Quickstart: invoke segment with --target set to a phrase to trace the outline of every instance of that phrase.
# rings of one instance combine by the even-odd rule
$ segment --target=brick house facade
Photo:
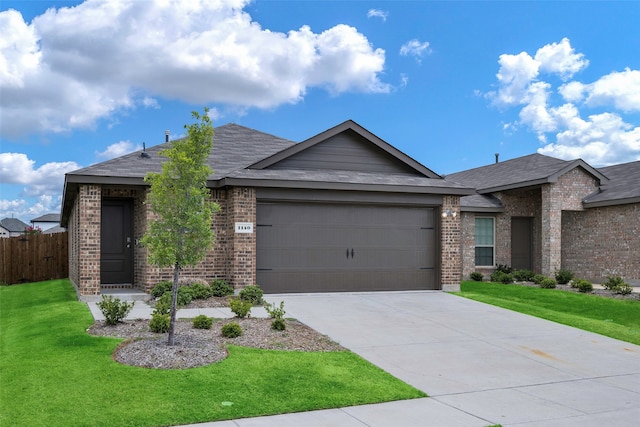
[[[348,121],[299,144],[235,125],[227,125],[217,128],[210,163],[215,173],[209,180],[211,199],[221,207],[212,219],[212,229],[216,237],[214,247],[197,266],[183,269],[181,277],[207,280],[224,279],[236,289],[257,283],[258,224],[256,216],[261,203],[319,204],[345,209],[352,204],[371,214],[371,219],[397,203],[409,212],[418,212],[420,218],[436,218],[435,223],[422,229],[436,229],[434,241],[424,244],[426,252],[436,260],[433,288],[455,289],[461,280],[460,225],[460,198],[473,192],[469,187],[447,181],[400,152],[353,122]],[[162,145],[147,149],[143,155],[139,152],[66,174],[62,221],[69,228],[70,278],[81,298],[98,295],[107,287],[129,287],[149,292],[159,281],[172,279],[172,269],[161,269],[149,264],[147,250],[139,243],[152,217],[150,206],[145,203],[149,187],[143,181],[148,171],[159,171],[163,159],[157,155]],[[113,283],[105,283],[105,271],[121,260],[106,264],[108,240],[121,231],[122,246],[131,262],[131,277]],[[120,201],[132,213],[130,232],[118,222],[105,222],[106,202],[118,206]],[[355,170],[346,170],[335,155],[357,159],[357,163],[349,163]],[[237,223],[248,223],[254,227],[253,232],[235,232]],[[444,218],[440,213],[445,211],[457,213]],[[310,171],[303,166],[310,162],[314,165]],[[360,259],[365,250],[358,248]],[[310,255],[319,255],[318,249]]]
[[[640,279],[640,233],[640,161],[599,169],[592,168],[581,160],[570,162],[539,155],[532,155],[472,170],[449,175],[448,179],[468,184],[472,181],[481,183],[477,195],[462,198],[462,276],[467,278],[476,270],[488,276],[498,264],[513,266],[513,222],[521,217],[529,220],[531,261],[529,269],[546,276],[553,276],[556,271],[562,268],[571,270],[578,277],[601,283],[609,274],[616,274],[635,284]],[[476,218],[493,218],[495,226],[494,235],[494,266],[476,266]],[[523,175],[515,180],[514,175]]]

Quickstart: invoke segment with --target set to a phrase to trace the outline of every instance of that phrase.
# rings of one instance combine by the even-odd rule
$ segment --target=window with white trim
[[[492,217],[475,217],[475,266],[489,266],[491,267],[495,265],[494,259],[495,257],[495,219]]]

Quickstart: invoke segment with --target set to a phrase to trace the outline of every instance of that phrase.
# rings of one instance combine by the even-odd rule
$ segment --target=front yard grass
[[[516,285],[509,285],[483,282],[463,281],[458,295],[475,300],[526,314],[531,315],[599,334],[640,345],[640,302],[632,300],[621,300],[586,294],[575,293],[551,289],[546,289]]]
[[[350,352],[314,353],[262,350],[230,346],[228,358],[219,363],[204,367],[184,370],[156,370],[122,365],[111,359],[112,352],[122,340],[88,335],[85,331],[94,321],[86,305],[76,300],[75,292],[67,279],[0,288],[0,425],[23,426],[165,426],[294,412],[424,397],[424,393],[406,384]]]

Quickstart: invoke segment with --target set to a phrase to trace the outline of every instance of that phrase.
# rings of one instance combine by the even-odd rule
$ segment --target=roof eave
[[[592,208],[612,206],[622,205],[629,204],[640,203],[640,196],[638,197],[624,198],[620,199],[604,200],[591,202],[587,201],[583,201],[583,206],[586,208]]]
[[[461,206],[460,209],[461,212],[468,212],[489,213],[500,213],[504,212],[504,208],[502,207],[485,207],[465,206]]]
[[[521,189],[529,187],[534,187],[539,185],[546,184],[553,182],[548,177],[543,178],[529,181],[519,182],[510,184],[486,188],[478,189],[477,194],[485,194],[498,192],[517,189]]]

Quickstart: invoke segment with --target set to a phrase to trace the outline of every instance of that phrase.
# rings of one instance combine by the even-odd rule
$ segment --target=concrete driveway
[[[538,426],[640,426],[640,346],[624,342],[440,292],[399,292],[269,295],[267,299],[272,302],[284,301],[288,316],[297,318],[404,381],[428,393],[429,399],[347,408],[341,411],[358,420],[360,426],[443,425],[485,426],[490,424]],[[268,417],[237,425],[271,425]],[[331,412],[320,411],[315,425],[332,425],[321,420]],[[281,417],[277,425],[289,424]]]

